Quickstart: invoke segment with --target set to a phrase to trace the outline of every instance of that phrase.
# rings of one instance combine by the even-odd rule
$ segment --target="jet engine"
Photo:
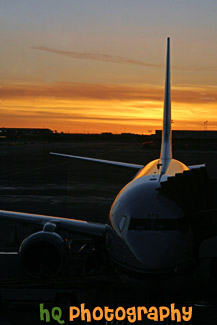
[[[64,268],[68,259],[68,255],[69,247],[64,239],[58,234],[54,232],[56,225],[54,224],[48,223],[44,226],[43,231],[37,232],[25,238],[20,247],[19,252],[21,262],[24,268],[27,273],[33,276],[40,277],[44,277],[55,276],[59,274]]]

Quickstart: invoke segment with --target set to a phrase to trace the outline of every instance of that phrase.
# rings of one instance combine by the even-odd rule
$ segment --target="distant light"
[[[0,255],[18,255],[18,252],[0,252]]]

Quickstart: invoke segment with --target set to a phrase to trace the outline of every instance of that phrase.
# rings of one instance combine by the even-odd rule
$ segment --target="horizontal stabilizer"
[[[107,160],[93,158],[85,157],[78,156],[65,154],[50,152],[51,155],[61,156],[65,157],[78,159],[83,160],[90,161],[98,163],[102,163],[116,166],[125,167],[129,168],[140,169],[144,167],[144,165],[141,165],[129,163],[120,162]]]
[[[201,168],[207,166],[205,164],[202,164],[198,165],[193,165],[187,167],[190,169],[196,169]]]

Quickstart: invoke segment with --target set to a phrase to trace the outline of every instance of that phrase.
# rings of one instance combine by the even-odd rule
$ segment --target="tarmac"
[[[34,142],[30,143],[18,142],[0,143],[0,210],[18,211],[91,221],[103,223],[107,222],[111,205],[121,188],[133,178],[135,170],[104,165],[49,155],[49,151],[69,154],[141,164],[145,164],[159,157],[159,151],[148,148],[143,149],[141,143],[87,142],[64,143]],[[22,277],[23,271],[18,259],[17,253],[20,244],[25,237],[38,229],[31,226],[23,227],[18,227],[16,223],[0,221],[0,252],[15,254],[0,254],[0,275],[1,279]],[[40,324],[38,317],[38,307],[34,304],[27,308],[26,303],[36,299],[31,292],[27,292],[27,301],[20,301],[13,304],[8,297],[14,296],[18,289],[14,286],[15,291],[3,292],[4,302],[0,310],[0,324],[34,324],[33,317],[36,324]],[[200,164],[212,159],[216,153],[212,151],[192,151],[186,150],[174,152],[174,158],[179,160],[188,165]],[[216,304],[212,302],[211,305],[203,301],[197,312],[200,316],[195,324],[207,324],[207,319],[210,324],[216,322]],[[198,304],[198,301],[193,301],[193,304]],[[52,296],[51,292],[46,292]]]

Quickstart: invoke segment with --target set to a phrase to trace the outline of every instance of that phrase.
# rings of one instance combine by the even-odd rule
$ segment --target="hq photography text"
[[[55,321],[60,324],[64,324],[69,321],[71,322],[80,320],[78,321],[82,322],[89,323],[93,321],[98,321],[105,320],[109,322],[115,320],[119,321],[128,320],[128,322],[133,323],[144,320],[146,318],[153,321],[159,322],[168,319],[172,321],[180,322],[184,321],[186,322],[191,320],[192,316],[192,306],[187,306],[189,307],[184,306],[180,308],[175,308],[175,303],[171,303],[169,307],[165,306],[156,307],[156,306],[147,307],[143,306],[136,307],[134,306],[127,308],[121,307],[121,306],[114,309],[107,306],[101,307],[97,306],[92,310],[85,308],[85,303],[80,304],[80,307],[76,306],[69,306],[69,315],[67,320],[63,318],[62,308],[58,307],[54,307],[49,309],[44,307],[43,303],[39,304],[40,312],[40,321],[43,322],[48,323],[54,320]]]

